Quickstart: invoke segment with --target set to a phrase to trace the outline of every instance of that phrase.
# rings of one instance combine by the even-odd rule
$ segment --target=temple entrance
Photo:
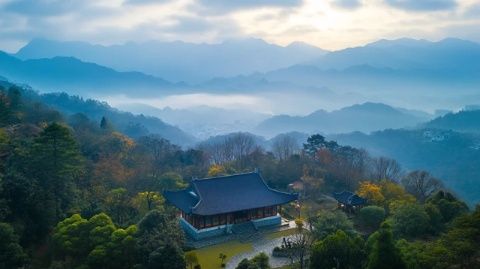
[[[234,218],[234,223],[236,224],[248,221],[249,219],[248,211],[238,211],[233,214]]]

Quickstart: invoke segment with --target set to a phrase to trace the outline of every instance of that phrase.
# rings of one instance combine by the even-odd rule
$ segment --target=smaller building
[[[176,191],[166,191],[164,195],[167,201],[179,209],[179,215],[181,226],[193,239],[197,240],[230,233],[233,226],[249,222],[257,229],[264,226],[281,225],[281,218],[279,214],[282,205],[298,199],[298,194],[282,192],[269,188],[261,177],[257,172],[249,173],[235,175],[193,180],[187,189]]]
[[[361,197],[356,194],[349,191],[345,191],[337,193],[333,193],[333,197],[337,200],[338,204],[338,207],[347,212],[352,213],[356,212],[357,210],[361,208],[367,203],[366,199]]]

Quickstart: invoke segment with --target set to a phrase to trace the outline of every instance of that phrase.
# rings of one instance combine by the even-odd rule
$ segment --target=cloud
[[[63,15],[67,13],[73,12],[81,8],[88,6],[90,3],[89,1],[73,0],[15,0],[10,2],[3,6],[3,10],[14,13],[23,15],[34,16],[46,16]]]
[[[474,4],[476,5],[469,6],[464,15],[468,18],[480,18],[480,4]]]
[[[163,4],[171,2],[173,0],[126,0],[122,3],[124,4],[131,5],[140,5],[157,4]]]
[[[215,28],[215,25],[202,18],[195,17],[191,16],[180,16],[173,18],[175,19],[175,23],[171,26],[165,27],[165,29],[171,32],[202,32],[210,30]]]
[[[454,8],[458,5],[456,0],[385,0],[386,3],[391,6],[397,8],[410,11],[434,11],[449,10]]]
[[[232,0],[199,0],[200,5],[204,8],[212,11],[214,10],[224,12],[229,12],[246,9],[250,9],[266,7],[294,7],[302,5],[303,0],[244,0],[240,1]]]
[[[346,9],[356,9],[362,6],[362,2],[359,0],[335,0],[331,3],[335,6]]]

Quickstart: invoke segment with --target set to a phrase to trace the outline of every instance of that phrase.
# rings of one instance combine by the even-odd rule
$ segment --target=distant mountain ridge
[[[236,76],[218,79],[209,82],[206,87],[212,85],[216,88],[226,87],[230,89],[241,90],[256,87],[275,89],[283,83],[295,87],[326,87],[335,92],[339,91],[381,96],[386,92],[390,98],[397,98],[402,96],[421,93],[426,95],[425,100],[440,96],[447,98],[460,95],[465,92],[470,93],[480,86],[480,44],[474,42],[458,39],[447,39],[436,42],[410,39],[400,39],[396,40],[382,40],[368,44],[364,46],[329,52],[324,55],[305,62],[267,72],[254,74],[240,77]],[[429,107],[432,111],[436,107]],[[463,101],[455,105],[460,105]]]
[[[480,133],[480,109],[476,109],[472,110],[463,110],[456,113],[449,113],[443,116],[434,119],[428,122],[423,125],[427,128],[434,128],[439,129],[454,130],[460,132],[465,132]]]
[[[59,89],[66,90],[70,93],[78,94],[91,93],[93,92],[105,94],[129,94],[133,93],[138,96],[153,92],[159,95],[177,91],[186,85],[180,84],[173,84],[163,79],[147,75],[137,72],[118,72],[110,68],[93,63],[84,62],[72,57],[56,57],[48,59],[21,60],[0,51],[0,75],[14,81],[28,84],[35,88],[43,90],[58,91]]]
[[[399,109],[380,103],[376,103],[366,102],[368,103],[358,104],[330,112],[323,110],[318,110],[306,116],[293,116],[283,115],[275,116],[264,121],[257,126],[257,129],[260,133],[269,135],[294,131],[310,133],[318,132],[325,133],[347,133],[357,131],[369,133],[369,132],[392,128],[412,127],[429,119],[429,115],[403,109]]]
[[[260,39],[246,39],[230,40],[217,44],[197,44],[178,41],[170,42],[150,41],[152,42],[138,43],[130,42],[125,44],[108,46],[94,45],[84,42],[64,42],[41,39],[35,39],[19,50],[15,55],[21,59],[51,58],[57,56],[75,57],[85,61],[93,62],[123,71],[137,71],[165,78],[171,81],[185,81],[191,83],[198,83],[216,77],[234,76],[242,74],[249,74],[255,72],[265,72],[311,60],[325,54],[325,50],[300,42],[296,42],[284,47],[268,43]]]

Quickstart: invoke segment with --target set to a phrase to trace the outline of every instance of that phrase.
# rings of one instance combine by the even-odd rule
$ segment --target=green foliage
[[[45,192],[44,195],[47,195],[54,206],[56,219],[58,220],[65,216],[65,213],[71,208],[75,194],[74,180],[78,178],[82,172],[82,159],[76,141],[68,128],[55,122],[46,127],[34,141],[30,155],[31,167],[31,172]]]
[[[182,176],[177,173],[173,172],[169,172],[162,174],[159,179],[159,182],[160,190],[176,190],[185,188],[187,185],[183,180]]]
[[[0,268],[21,268],[26,264],[28,260],[28,256],[24,253],[23,248],[19,245],[18,236],[14,232],[13,228],[9,225],[5,223],[0,223]]]
[[[430,231],[430,218],[423,206],[416,204],[411,205],[404,205],[398,208],[394,211],[392,216],[393,230],[395,235],[400,237],[404,237],[413,238],[425,235]]]
[[[124,188],[117,188],[110,191],[107,195],[105,202],[105,207],[107,212],[111,216],[115,223],[120,224],[118,225],[123,226],[130,223],[132,216],[135,216],[135,209],[132,203],[130,196],[128,195],[128,191]]]
[[[159,262],[159,258],[166,252],[171,252],[175,254],[173,258],[176,264],[185,264],[184,255],[181,248],[185,239],[183,232],[179,226],[178,221],[173,217],[164,212],[153,210],[148,213],[138,224],[138,232],[137,236],[138,240],[137,246],[141,259],[143,265],[147,267],[153,266]],[[175,255],[178,252],[180,256]]]
[[[319,134],[314,134],[307,139],[307,143],[303,145],[304,149],[305,152],[311,156],[313,156],[317,155],[318,151],[325,148],[328,149],[335,149],[339,146],[336,142],[324,140],[326,138]]]
[[[339,229],[336,233],[328,235],[326,238],[316,243],[313,247],[310,259],[310,268],[314,269],[319,268],[333,268],[340,269],[359,268],[361,264],[363,264],[365,255],[364,246],[364,242],[359,236],[350,236]]]
[[[251,259],[250,260],[246,259],[244,259],[237,265],[236,269],[269,269],[271,268],[269,264],[269,257],[263,252],[261,252],[255,256]]]
[[[255,256],[251,259],[252,263],[256,264],[257,265],[259,269],[269,269],[271,268],[269,264],[269,257],[263,252],[261,252]]]
[[[82,265],[91,268],[132,268],[136,262],[136,242],[135,235],[137,231],[136,226],[131,226],[126,229],[121,229],[116,227],[108,216],[102,213],[94,216],[87,220],[76,214],[60,222],[56,227],[53,236],[56,257],[73,267]]]
[[[194,267],[194,266],[198,265],[199,260],[195,252],[191,251],[185,254],[185,261],[187,265],[190,269],[193,269]]]
[[[312,233],[315,240],[322,240],[329,235],[334,233],[339,230],[343,231],[349,235],[355,234],[353,227],[353,223],[349,220],[345,213],[338,211],[333,212],[325,211],[321,211],[313,221],[313,226],[314,228]]]
[[[149,255],[148,263],[146,268],[151,269],[185,269],[186,265],[183,254],[183,252],[179,247],[174,244],[167,244],[157,249]]]
[[[427,204],[433,205],[437,207],[442,217],[444,223],[448,223],[452,221],[456,217],[460,215],[464,214],[468,212],[468,206],[464,202],[459,200],[452,194],[448,192],[444,191],[439,191],[427,200]]]
[[[390,225],[385,222],[378,231],[371,235],[368,240],[367,244],[371,246],[370,252],[366,268],[369,269],[383,269],[387,268],[392,269],[400,269],[407,268],[394,242],[392,233]]]
[[[383,221],[384,220],[386,216],[384,208],[377,206],[368,206],[361,209],[358,214],[358,217],[361,223],[366,227],[371,230],[377,229]]]

